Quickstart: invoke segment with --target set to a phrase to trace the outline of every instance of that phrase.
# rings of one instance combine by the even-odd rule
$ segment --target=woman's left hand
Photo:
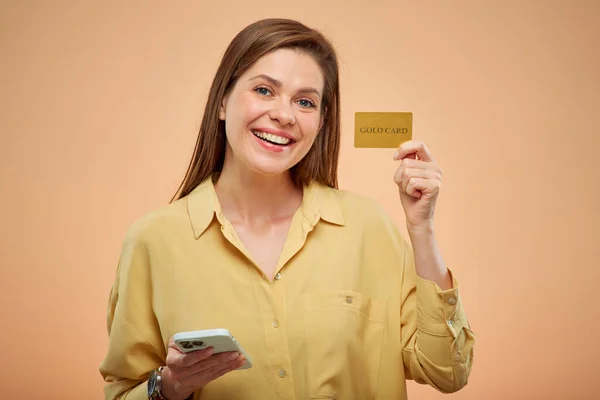
[[[442,178],[442,170],[434,160],[425,144],[417,141],[409,141],[402,144],[394,155],[394,159],[400,161],[400,165],[394,176],[394,180],[399,187],[400,198],[406,217],[406,221],[408,229],[417,228],[432,228],[436,201],[440,190]]]

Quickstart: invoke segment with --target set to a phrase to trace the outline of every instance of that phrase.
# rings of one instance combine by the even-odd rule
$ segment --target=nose
[[[277,105],[272,108],[268,114],[272,120],[277,120],[282,125],[295,124],[295,116],[294,111],[291,105],[284,101],[279,101]]]

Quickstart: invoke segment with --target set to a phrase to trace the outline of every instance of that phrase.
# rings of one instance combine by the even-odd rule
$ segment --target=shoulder
[[[191,230],[187,211],[186,200],[185,198],[151,210],[137,217],[126,229],[124,239],[124,246],[143,244],[147,245],[158,242],[165,238],[172,236],[178,231],[187,228]]]

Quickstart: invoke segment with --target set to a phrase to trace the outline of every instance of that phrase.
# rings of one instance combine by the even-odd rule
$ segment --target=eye
[[[297,102],[302,106],[300,107],[309,108],[316,108],[316,104],[310,100],[306,99],[302,99]]]
[[[271,91],[267,88],[263,86],[260,86],[254,89],[254,90],[261,95],[265,96],[269,95]]]

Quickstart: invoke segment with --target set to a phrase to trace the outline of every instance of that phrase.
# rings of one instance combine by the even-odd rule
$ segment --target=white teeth
[[[258,137],[266,140],[270,142],[282,145],[286,145],[290,143],[292,141],[288,138],[287,138],[259,131],[252,131],[253,134]]]

